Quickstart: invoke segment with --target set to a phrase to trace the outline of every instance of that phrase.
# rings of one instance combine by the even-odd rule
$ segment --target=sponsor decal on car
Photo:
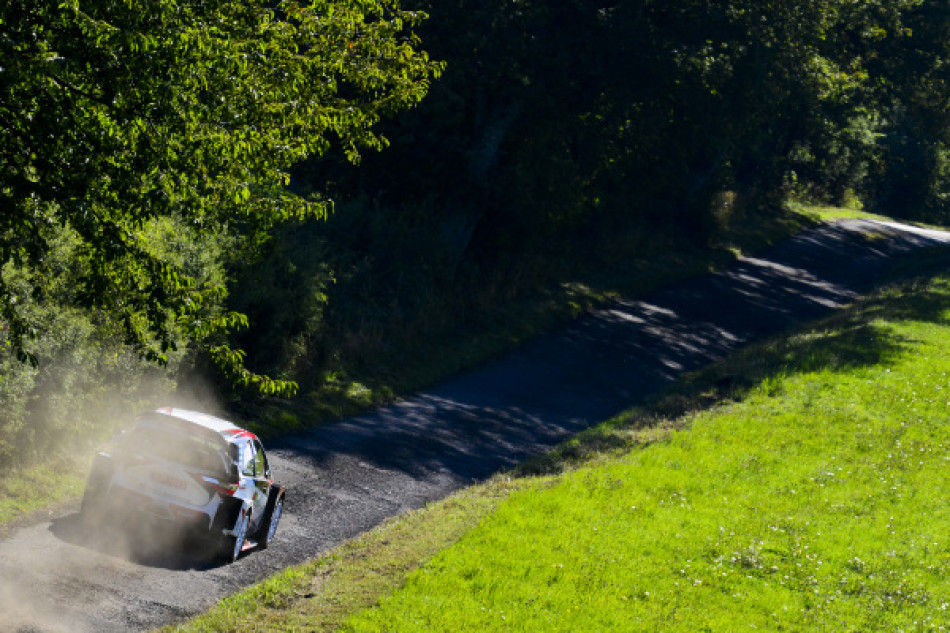
[[[241,429],[237,428],[223,431],[224,434],[232,435],[236,438],[244,438],[253,440],[257,440],[259,438],[254,434],[249,431]]]
[[[170,474],[153,470],[150,473],[150,478],[157,483],[167,487],[182,491],[186,490],[188,484],[186,480],[180,478]]]

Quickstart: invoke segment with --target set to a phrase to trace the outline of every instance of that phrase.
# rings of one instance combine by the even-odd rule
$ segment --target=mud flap
[[[266,549],[269,545],[268,537],[271,530],[271,525],[274,520],[274,514],[275,508],[278,502],[283,500],[285,493],[285,488],[277,485],[273,485],[270,490],[267,503],[264,512],[264,517],[257,532],[253,536],[259,542],[261,549]],[[277,520],[279,521],[279,515]]]
[[[248,526],[252,509],[250,505],[236,499],[231,499],[234,503],[225,508],[221,507],[214,523],[218,524],[218,518],[222,516],[221,522],[225,527],[219,530],[213,530],[212,533],[217,535],[217,557],[224,562],[228,563],[236,561],[240,555],[249,548],[247,536]],[[232,515],[232,505],[236,506]]]
[[[237,536],[235,529],[242,518],[246,515],[250,515],[252,509],[249,504],[241,503],[236,511],[233,515],[233,520],[226,523],[227,527],[222,530],[222,533],[227,536]]]
[[[95,458],[85,489],[81,504],[80,513],[87,518],[102,511],[106,501],[114,470],[114,465],[111,458],[104,453],[99,453]]]
[[[223,536],[233,536],[235,527],[245,504],[239,499],[231,497],[224,497],[212,523],[211,534],[212,538],[220,538]]]

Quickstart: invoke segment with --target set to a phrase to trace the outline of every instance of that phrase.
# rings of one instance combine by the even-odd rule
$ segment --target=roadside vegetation
[[[950,540],[950,497],[942,484],[950,454],[950,352],[950,253],[943,249],[922,254],[898,271],[896,283],[841,312],[782,337],[760,343],[683,380],[652,401],[579,435],[550,453],[438,503],[394,519],[310,563],[291,569],[224,601],[207,614],[172,630],[190,631],[635,630],[945,630],[950,627]]]

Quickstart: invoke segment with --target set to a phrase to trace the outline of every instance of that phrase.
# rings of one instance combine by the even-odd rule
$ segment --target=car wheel
[[[259,542],[258,546],[262,549],[266,549],[274,539],[279,522],[283,512],[284,496],[284,490],[275,490],[268,501],[267,507],[265,511],[265,517],[258,533],[259,537]]]
[[[233,530],[234,534],[225,536],[221,545],[221,557],[226,562],[233,562],[238,559],[244,546],[250,521],[250,510],[246,512],[242,511],[239,519]]]

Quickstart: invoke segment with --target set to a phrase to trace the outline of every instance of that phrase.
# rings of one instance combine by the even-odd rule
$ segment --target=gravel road
[[[274,476],[288,487],[285,513],[275,544],[265,552],[254,552],[230,566],[211,565],[195,552],[152,542],[130,542],[115,532],[85,527],[73,508],[43,523],[20,529],[0,543],[0,631],[138,631],[187,618],[222,598],[291,564],[311,558],[376,525],[385,518],[439,498],[554,445],[577,432],[639,402],[687,371],[698,369],[748,343],[833,311],[875,287],[899,258],[915,249],[950,242],[950,235],[892,223],[850,220],[804,232],[757,257],[744,259],[726,270],[631,301],[621,300],[480,369],[459,376],[401,403],[273,443],[269,446]]]

